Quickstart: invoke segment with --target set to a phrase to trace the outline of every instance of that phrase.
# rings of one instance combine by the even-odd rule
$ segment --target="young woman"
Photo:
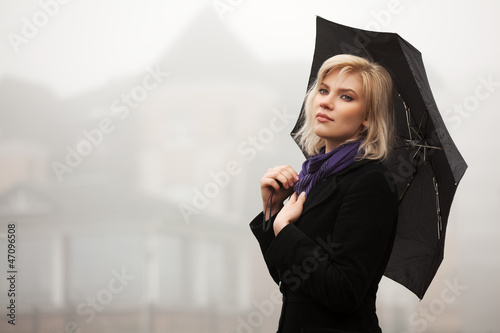
[[[359,57],[348,55],[337,55],[327,60],[320,69],[316,81],[307,94],[305,106],[306,120],[298,134],[302,148],[312,157],[305,161],[299,174],[289,166],[278,166],[268,170],[260,181],[264,211],[249,224],[258,241],[271,275],[283,294],[283,303],[278,332],[364,332],[380,332],[375,306],[377,288],[390,256],[396,228],[398,203],[396,188],[389,173],[381,162],[389,153],[393,123],[393,94],[391,77],[383,67]]]

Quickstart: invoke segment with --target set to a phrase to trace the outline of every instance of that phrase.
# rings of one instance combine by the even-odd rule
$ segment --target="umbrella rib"
[[[437,219],[438,219],[437,224],[438,230],[437,228],[438,235],[438,239],[442,238],[441,237],[442,227],[442,222],[440,206],[439,194],[438,183],[436,178],[434,175],[433,180],[434,186],[436,194],[436,201]]]
[[[408,129],[409,137],[410,140],[413,141],[412,136],[412,129],[410,123],[410,110],[404,99],[402,98],[400,94],[399,95],[403,103],[405,109],[406,119]]]
[[[425,111],[423,116],[417,129],[411,126],[410,122],[411,114],[411,110],[408,106],[403,98],[399,95],[404,105],[406,117],[406,121],[408,129],[409,139],[405,139],[406,143],[414,148],[417,147],[423,147],[425,152],[425,148],[440,150],[442,150],[442,147],[436,146],[432,146],[430,145],[417,143],[417,140],[413,140],[412,131],[414,131],[419,141],[423,140],[423,136],[421,132],[424,125],[427,122],[428,114],[427,108]]]
[[[410,140],[406,140],[407,143],[414,147],[420,147],[432,149],[441,150],[444,148],[437,146],[433,146],[424,144],[420,144],[413,142]]]
[[[412,135],[413,130],[417,136],[418,140],[422,140],[423,136],[421,132],[422,128],[422,127],[427,120],[428,113],[427,109],[426,109],[418,127],[418,129],[413,128],[411,125],[411,110],[399,93],[398,94],[402,101],[405,109],[407,127],[408,127],[409,140],[405,141],[414,147],[421,147],[433,149],[437,149],[441,150],[442,148],[440,147],[427,145],[417,144],[415,139],[414,141]]]
[[[402,145],[394,147],[393,146],[393,150],[404,148],[407,148],[408,146],[408,144],[404,144],[406,145]]]
[[[405,141],[414,147],[421,147],[433,149],[442,150],[442,148],[437,146],[424,145],[415,143],[418,142],[412,138],[412,132],[414,132],[419,140],[423,140],[422,128],[427,121],[428,115],[428,110],[426,109],[417,129],[411,126],[411,110],[410,108],[402,97],[400,93],[398,94],[401,99],[405,109],[406,121],[408,129],[409,139]]]
[[[427,123],[428,111],[426,108],[423,117],[421,119],[420,123],[418,127],[417,134],[421,140],[424,136],[424,135],[421,134],[422,127],[424,124],[424,122]]]
[[[437,224],[437,231],[438,241],[441,237],[442,229],[442,221],[440,205],[439,194],[439,188],[436,176],[435,175],[432,168],[429,164],[430,163],[425,163],[426,166],[430,174],[431,174],[435,192],[436,198],[436,204]]]
[[[415,177],[416,173],[416,169],[414,168],[412,176],[406,185],[405,189],[403,191],[400,196],[398,201],[401,202],[407,192],[407,191],[412,183]]]

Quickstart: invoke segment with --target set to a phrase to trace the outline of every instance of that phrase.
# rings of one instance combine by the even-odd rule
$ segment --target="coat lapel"
[[[349,166],[345,169],[327,178],[323,181],[321,181],[313,187],[305,201],[303,210],[302,215],[308,211],[321,204],[326,200],[327,200],[336,192],[337,188],[337,183],[338,179],[348,172],[349,172],[369,162],[374,162],[372,160],[363,159],[365,160],[356,161]]]
[[[330,196],[334,194],[337,188],[337,175],[335,174],[320,182],[313,187],[308,196],[304,204],[304,208],[302,214],[303,215],[310,210],[319,205],[329,198]]]

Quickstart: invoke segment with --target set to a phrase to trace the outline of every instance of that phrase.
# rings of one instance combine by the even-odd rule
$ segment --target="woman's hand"
[[[298,197],[296,192],[291,196],[290,200],[286,203],[277,216],[274,222],[273,226],[275,235],[276,235],[288,224],[296,222],[300,216],[303,210],[303,205],[305,201],[306,197],[305,192],[302,192]]]
[[[266,215],[266,220],[278,212],[283,206],[283,201],[293,193],[293,186],[298,182],[299,178],[297,173],[291,166],[277,166],[267,170],[266,174],[260,180],[261,193],[263,204],[263,210]],[[270,213],[268,205],[269,197],[273,192],[272,205]]]

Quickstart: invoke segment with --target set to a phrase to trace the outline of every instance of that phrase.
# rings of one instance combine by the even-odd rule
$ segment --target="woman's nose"
[[[320,105],[322,109],[331,110],[333,110],[334,107],[333,98],[332,98],[329,96],[325,96],[321,101]]]

